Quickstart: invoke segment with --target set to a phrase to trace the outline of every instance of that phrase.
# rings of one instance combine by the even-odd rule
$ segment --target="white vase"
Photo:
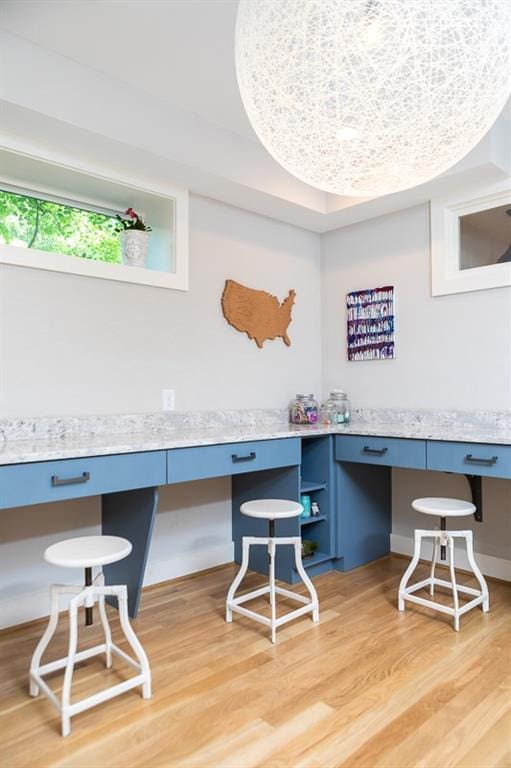
[[[141,230],[132,229],[121,232],[121,248],[123,264],[130,266],[145,267],[149,241],[149,232]]]

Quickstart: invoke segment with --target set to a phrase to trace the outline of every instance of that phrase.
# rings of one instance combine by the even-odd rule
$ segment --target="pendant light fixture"
[[[509,96],[511,77],[510,0],[240,0],[236,28],[235,56],[238,81],[243,103],[255,132],[270,154],[288,171],[306,183],[331,193],[352,196],[377,196],[413,187],[441,174],[466,155],[491,127]]]

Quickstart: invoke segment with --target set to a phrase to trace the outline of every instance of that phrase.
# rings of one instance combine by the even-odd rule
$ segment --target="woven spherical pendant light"
[[[376,196],[408,188],[435,178],[465,156],[491,127],[508,98],[510,87],[510,0],[240,0],[237,19],[235,52],[237,75],[243,103],[256,134],[273,157],[288,171],[306,183],[332,193],[357,196]]]

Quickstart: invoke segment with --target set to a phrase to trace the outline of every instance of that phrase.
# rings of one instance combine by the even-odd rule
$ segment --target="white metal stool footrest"
[[[319,605],[317,593],[303,566],[301,555],[302,542],[300,537],[256,537],[244,536],[242,540],[242,561],[240,569],[229,590],[226,603],[226,622],[232,622],[232,613],[236,612],[270,627],[272,632],[272,644],[276,639],[276,629],[284,624],[310,612],[314,622],[319,621]],[[275,554],[277,545],[290,545],[294,547],[296,568],[311,597],[305,597],[275,585]],[[269,584],[235,598],[235,594],[248,569],[250,545],[268,545],[269,559]],[[243,606],[247,602],[262,596],[266,594],[270,594],[271,618],[263,616],[258,613]],[[300,608],[295,609],[280,617],[276,618],[276,595],[280,595],[294,600],[303,604]]]
[[[30,695],[37,696],[40,689],[47,697],[61,714],[62,728],[62,735],[67,736],[70,731],[70,718],[83,711],[138,686],[142,686],[143,698],[151,698],[151,675],[148,659],[142,646],[131,626],[128,616],[127,605],[127,589],[125,585],[105,586],[103,574],[99,573],[90,586],[82,587],[55,585],[51,586],[51,610],[48,626],[33,654],[30,670]],[[121,658],[139,673],[133,677],[74,703],[70,702],[71,687],[74,665],[78,662],[105,653],[106,668],[112,665],[112,652]],[[70,628],[68,654],[60,659],[41,665],[41,658],[55,632],[59,616],[59,595],[73,594],[69,607]],[[83,605],[91,608],[97,598],[100,616],[105,638],[105,642],[77,653],[78,631],[78,608]],[[105,596],[115,596],[118,601],[120,622],[123,632],[131,647],[136,658],[132,658],[112,642],[111,633],[105,607]],[[61,701],[42,678],[46,675],[65,667],[65,673]]]
[[[405,611],[405,600],[445,613],[454,617],[454,629],[459,632],[460,622],[460,617],[476,606],[481,605],[484,612],[489,612],[489,596],[487,584],[475,560],[473,549],[473,534],[471,530],[453,531],[435,531],[416,529],[414,540],[414,555],[401,580],[399,588],[398,605],[400,611]],[[467,556],[470,566],[480,586],[480,590],[457,584],[454,566],[454,541],[457,537],[466,541]],[[408,583],[420,559],[422,538],[434,538],[434,543],[430,577],[408,586]],[[453,600],[453,607],[413,594],[428,586],[432,597],[435,586],[445,587],[452,590]],[[450,581],[434,577],[440,547],[447,547],[449,554]],[[460,608],[458,593],[470,594],[474,598]]]

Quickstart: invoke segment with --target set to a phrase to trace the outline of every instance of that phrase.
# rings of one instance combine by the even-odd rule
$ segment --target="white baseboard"
[[[157,561],[148,563],[144,580],[144,587],[163,582],[213,567],[233,562],[234,558],[234,542],[227,542],[206,549],[188,550],[184,552],[172,553],[168,560]]]
[[[511,581],[511,560],[496,557],[475,552],[475,558],[482,572],[485,576],[492,577],[507,581]],[[391,540],[390,544],[391,552],[412,556],[414,548],[414,539],[409,537],[396,534],[391,534]],[[463,545],[455,548],[455,556],[456,564],[459,568],[471,571]],[[433,548],[433,541],[423,540],[422,551],[422,558],[431,560]]]
[[[0,629],[5,629],[12,626],[48,616],[50,607],[49,585],[47,588],[31,592],[20,594],[7,598],[2,594],[0,594]]]
[[[171,553],[168,560],[163,561],[149,562],[146,571],[144,586],[148,586],[234,561],[234,545],[231,541],[205,549],[189,550],[179,553]],[[43,588],[6,598],[0,591],[0,630],[8,627],[49,616],[50,601],[49,584]],[[62,598],[61,605],[62,610],[66,608],[66,600]]]

